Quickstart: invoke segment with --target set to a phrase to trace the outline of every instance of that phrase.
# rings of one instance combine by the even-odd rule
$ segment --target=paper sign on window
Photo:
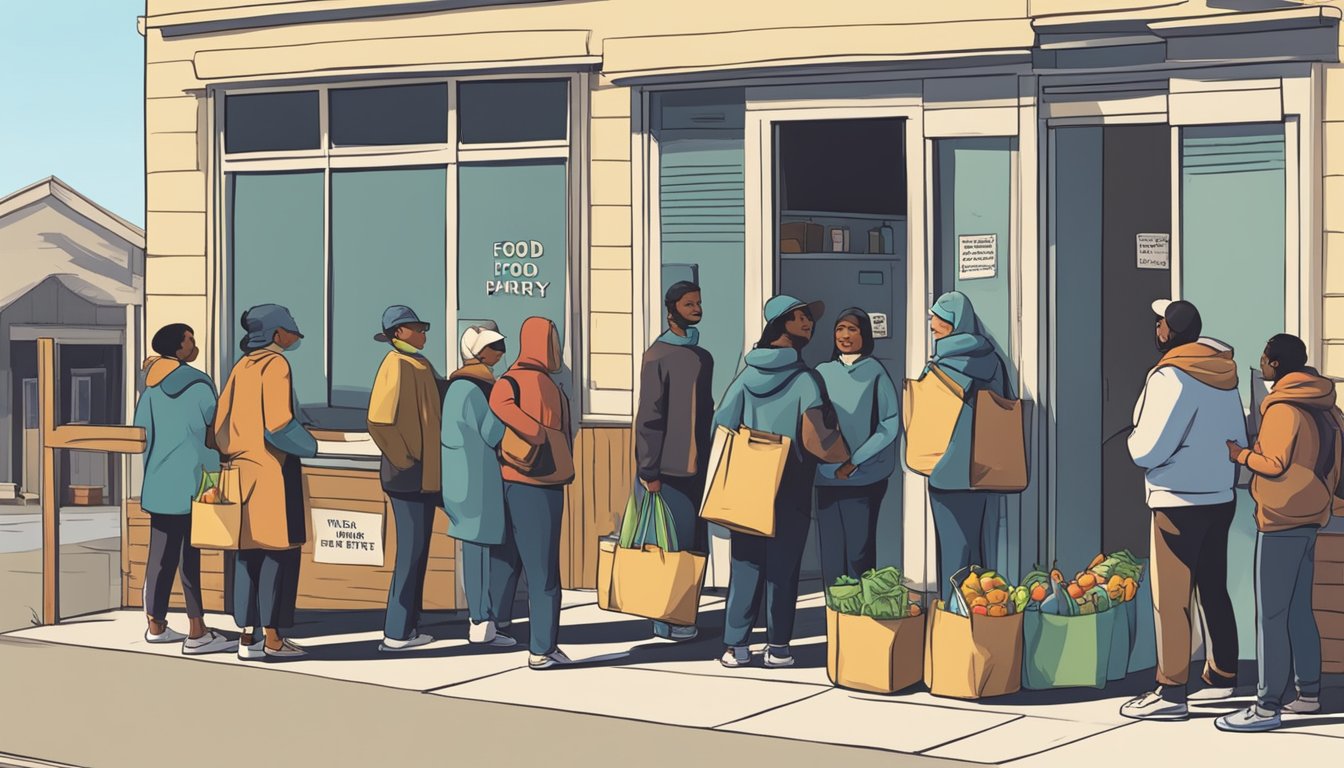
[[[1170,235],[1161,233],[1138,233],[1136,237],[1137,267],[1141,269],[1152,269],[1163,270],[1170,269]]]
[[[978,235],[959,235],[958,240],[958,277],[963,280],[995,278],[997,271],[997,234],[980,234]]]

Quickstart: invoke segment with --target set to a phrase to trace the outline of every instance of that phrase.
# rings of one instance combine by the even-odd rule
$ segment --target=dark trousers
[[[408,640],[416,634],[422,609],[424,588],[434,515],[439,501],[437,496],[424,494],[389,494],[395,523],[396,551],[394,571],[390,584],[385,622],[385,636],[395,640]]]
[[[293,626],[301,560],[301,548],[295,547],[287,550],[242,550],[237,553],[233,585],[233,611],[235,623],[241,627],[289,628]]]
[[[1259,671],[1258,702],[1262,708],[1276,712],[1281,709],[1291,678],[1295,678],[1297,692],[1306,697],[1319,697],[1321,685],[1322,653],[1320,636],[1313,609],[1312,598],[1317,527],[1303,527],[1284,531],[1260,533],[1257,538],[1255,569],[1256,584],[1257,654]]]
[[[764,598],[767,627],[767,640],[771,645],[786,646],[791,642],[795,622],[801,563],[811,522],[812,467],[791,461],[786,467],[775,505],[775,537],[768,538],[735,532],[731,534],[731,556],[730,579],[725,611],[724,644],[729,647],[747,646]]]
[[[1196,592],[1203,621],[1206,659],[1202,678],[1207,684],[1220,687],[1236,686],[1239,648],[1235,616],[1227,585],[1229,532],[1237,506],[1234,501],[1226,504],[1155,509],[1153,519],[1152,583],[1158,655],[1157,683],[1172,690],[1172,698],[1179,698],[1187,687],[1190,663],[1192,612],[1192,591]]]
[[[504,488],[506,523],[504,543],[491,548],[491,557],[499,560],[499,572],[511,571],[515,574],[503,590],[496,611],[496,621],[506,622],[511,620],[511,610],[517,578],[516,573],[520,565],[527,578],[529,618],[530,652],[535,655],[545,655],[558,650],[558,633],[561,604],[559,549],[564,497],[563,486],[543,487],[505,481]],[[510,615],[504,614],[506,604],[510,610]],[[492,564],[492,579],[496,569]]]
[[[680,549],[704,553],[707,545],[707,527],[698,514],[704,491],[704,475],[682,478],[665,476],[660,479],[662,488],[661,495],[669,510]],[[654,635],[666,638],[670,637],[671,625],[658,621],[653,621]]]
[[[889,483],[884,480],[867,486],[817,486],[817,531],[824,588],[833,585],[840,576],[845,575],[858,579],[867,571],[876,567],[876,534],[880,507]]]
[[[194,619],[204,616],[200,584],[200,551],[191,545],[191,514],[171,515],[150,513],[150,542],[145,577],[143,603],[149,616],[159,622],[166,621],[175,574],[180,569],[182,588],[188,617]]]
[[[968,566],[992,567],[986,561],[985,528],[992,501],[997,500],[997,494],[980,491],[953,491],[930,488],[929,493],[937,545],[939,588],[945,600],[951,603],[955,589],[952,581],[957,572]]]
[[[506,624],[512,620],[513,602],[519,577],[516,548],[512,546],[497,554],[496,550],[504,549],[503,545],[487,545],[463,541],[461,547],[463,562],[463,579],[470,619],[474,624],[493,620],[498,624]]]

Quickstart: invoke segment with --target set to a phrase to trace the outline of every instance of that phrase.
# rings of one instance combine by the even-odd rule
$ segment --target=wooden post
[[[56,450],[52,439],[55,429],[56,385],[58,378],[54,339],[41,337],[37,342],[39,405],[39,423],[41,438],[41,491],[43,564],[42,569],[43,599],[42,624],[51,625],[59,623],[59,508]]]

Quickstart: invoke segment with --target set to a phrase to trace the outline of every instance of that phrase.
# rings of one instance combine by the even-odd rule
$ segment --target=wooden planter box
[[[91,486],[73,485],[69,487],[71,495],[71,504],[77,506],[97,506],[103,503],[102,486]]]

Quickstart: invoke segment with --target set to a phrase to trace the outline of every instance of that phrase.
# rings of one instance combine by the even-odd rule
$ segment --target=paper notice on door
[[[997,273],[997,234],[981,234],[979,235],[959,235],[958,240],[958,275],[961,280],[994,278]]]
[[[871,313],[870,317],[874,339],[883,339],[888,338],[889,334],[888,325],[888,318],[887,314],[881,313]]]
[[[1136,237],[1137,267],[1141,269],[1148,269],[1165,270],[1170,269],[1170,235],[1163,233],[1138,233]]]

